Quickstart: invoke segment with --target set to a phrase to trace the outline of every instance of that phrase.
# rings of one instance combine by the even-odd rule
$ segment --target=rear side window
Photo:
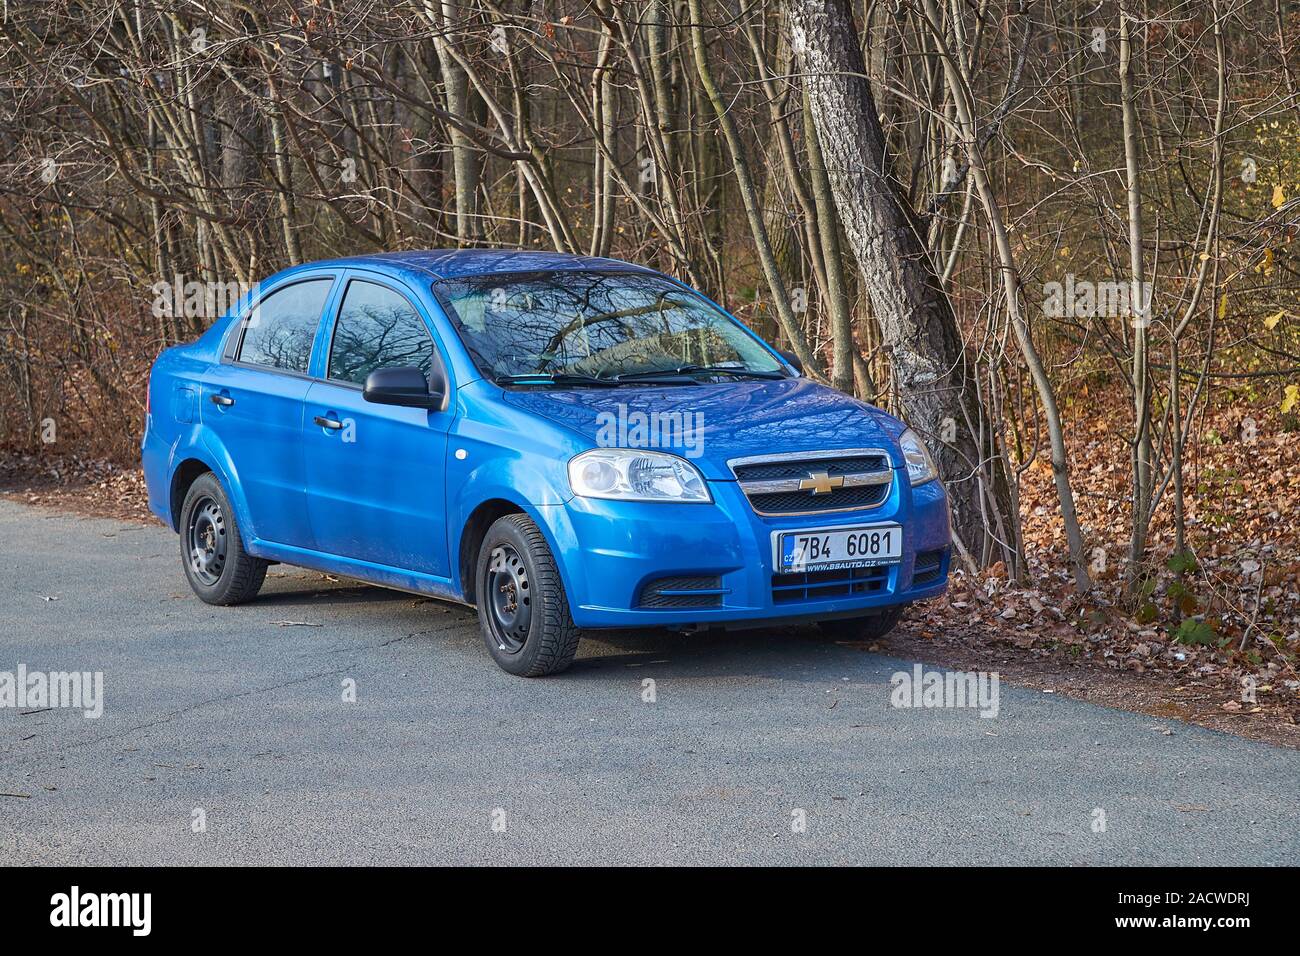
[[[349,284],[341,306],[331,345],[328,374],[329,379],[364,385],[367,376],[376,369],[399,366],[419,367],[427,376],[434,365],[435,348],[423,320],[406,297],[390,289],[371,282],[353,280]]]
[[[289,371],[307,373],[309,367],[313,343],[326,300],[333,282],[331,277],[295,283],[272,293],[257,304],[248,318],[238,357],[238,361]]]

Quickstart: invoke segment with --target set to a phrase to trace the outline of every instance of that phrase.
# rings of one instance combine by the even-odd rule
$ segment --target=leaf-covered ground
[[[1131,518],[1127,491],[1132,482],[1128,444],[1115,425],[1126,421],[1126,411],[1093,396],[1094,415],[1076,415],[1068,437],[1073,484],[1095,583],[1087,595],[1076,594],[1067,566],[1058,501],[1046,452],[1025,470],[1021,492],[1028,570],[1023,583],[1011,582],[998,566],[977,577],[956,571],[948,594],[911,618],[916,624],[891,641],[893,650],[909,649],[938,663],[986,670],[1003,669],[1046,686],[1067,677],[1091,688],[1084,696],[1143,711],[1300,746],[1300,536],[1294,523],[1300,514],[1300,433],[1293,417],[1225,392],[1197,421],[1197,437],[1185,464],[1187,558],[1177,559],[1170,487],[1152,525],[1147,572],[1134,590],[1127,581]],[[1095,675],[1109,671],[1116,676],[1111,694]]]

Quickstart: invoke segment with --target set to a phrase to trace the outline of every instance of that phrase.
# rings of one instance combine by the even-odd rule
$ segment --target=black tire
[[[581,634],[572,621],[567,597],[553,557],[541,531],[529,517],[519,513],[502,516],[488,529],[478,552],[475,590],[480,627],[489,651],[500,668],[516,676],[537,677],[564,671],[575,657]]]
[[[892,631],[903,615],[906,605],[898,605],[884,609],[878,613],[862,617],[837,619],[818,622],[819,628],[828,636],[842,640],[857,640],[870,641],[882,638]]]
[[[198,477],[189,488],[181,508],[180,525],[180,544],[183,569],[192,589],[201,600],[209,604],[226,606],[249,602],[257,595],[264,581],[269,562],[249,555],[244,549],[241,532],[228,498],[215,476],[208,472]]]

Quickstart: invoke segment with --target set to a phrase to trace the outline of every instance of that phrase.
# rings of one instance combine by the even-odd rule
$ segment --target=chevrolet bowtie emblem
[[[799,490],[811,491],[813,495],[829,494],[832,490],[844,486],[844,480],[842,476],[831,477],[827,471],[820,471],[816,472],[810,472],[808,477],[799,481]]]

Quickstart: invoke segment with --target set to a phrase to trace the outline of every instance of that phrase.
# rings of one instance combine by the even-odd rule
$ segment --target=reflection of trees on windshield
[[[767,370],[779,368],[776,362],[736,324],[701,299],[658,276],[637,274],[564,272],[515,276],[490,275],[444,282],[439,286],[452,303],[460,335],[482,369],[495,375],[560,372],[607,376],[636,371],[673,368],[683,365],[732,365]]]
[[[363,384],[370,372],[378,368],[415,365],[428,374],[432,366],[433,344],[422,320],[407,300],[397,293],[372,283],[354,281],[349,284],[334,332],[330,355],[329,378]]]

